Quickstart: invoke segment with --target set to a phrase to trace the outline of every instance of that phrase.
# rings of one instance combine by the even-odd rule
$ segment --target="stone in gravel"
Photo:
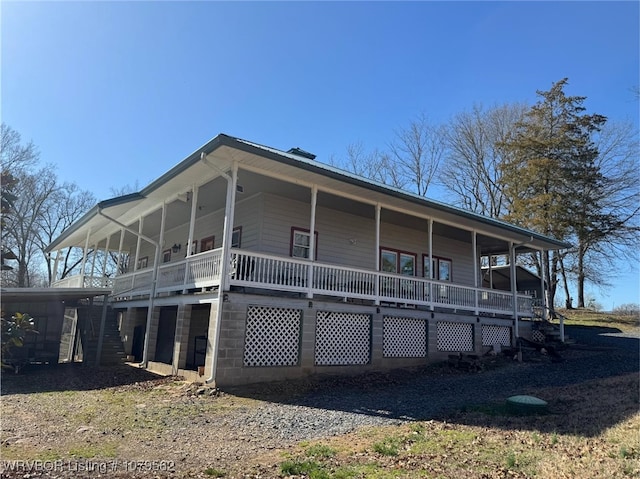
[[[89,426],[81,426],[81,427],[77,429],[75,433],[78,434],[93,431],[94,428]]]

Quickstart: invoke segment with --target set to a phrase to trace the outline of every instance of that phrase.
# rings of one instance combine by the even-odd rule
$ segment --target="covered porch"
[[[295,155],[227,137],[218,137],[138,193],[102,202],[48,248],[55,253],[54,271],[64,248],[83,248],[80,274],[54,281],[53,286],[110,287],[115,301],[211,291],[216,294],[234,290],[294,295],[311,299],[320,297],[347,302],[365,302],[431,310],[441,309],[515,318],[531,315],[531,297],[519,293],[515,280],[508,291],[482,287],[481,257],[504,254],[515,267],[517,254],[542,252],[562,246],[559,242],[508,224],[359,178]],[[294,242],[295,234],[308,240],[301,245]]]

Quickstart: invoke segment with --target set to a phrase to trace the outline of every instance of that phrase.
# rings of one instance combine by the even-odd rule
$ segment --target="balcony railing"
[[[447,309],[472,311],[476,314],[484,313],[510,315],[514,314],[513,297],[511,292],[472,287],[421,278],[316,262],[255,252],[232,249],[228,283],[232,286],[292,292],[314,297],[319,295],[336,297],[345,300],[370,300],[376,303],[393,303],[406,306],[442,307]],[[188,257],[181,261],[159,266],[156,289],[157,293],[176,292],[185,292],[189,290],[220,287],[221,273],[222,249],[216,249]],[[113,297],[126,298],[151,294],[152,269],[148,268],[119,276],[113,279]],[[532,298],[518,293],[516,301],[518,316],[532,316]]]
[[[55,282],[52,286],[59,288],[111,288],[113,285],[113,281],[111,278],[104,276],[100,277],[81,275],[77,275],[64,278]]]

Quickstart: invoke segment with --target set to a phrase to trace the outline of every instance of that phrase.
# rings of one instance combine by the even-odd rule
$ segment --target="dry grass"
[[[562,309],[557,311],[564,315],[568,320],[566,324],[573,325],[604,327],[618,329],[623,332],[640,332],[640,315],[625,315],[603,312],[598,312],[587,309],[576,309],[570,310]]]
[[[396,478],[431,477],[500,478],[512,477],[573,478],[615,478],[636,477],[640,476],[640,414],[638,410],[638,375],[633,374],[561,388],[555,388],[538,391],[539,396],[549,398],[551,413],[539,416],[510,416],[501,405],[492,405],[459,413],[447,420],[419,422],[397,427],[367,429],[355,434],[302,445],[295,451],[288,451],[282,464],[286,472],[292,470],[292,464],[303,464],[308,472],[305,477],[316,478]],[[590,422],[596,432],[602,424],[616,424],[593,435],[581,433]],[[610,410],[614,417],[603,417],[603,411]],[[320,456],[313,451],[331,451]]]

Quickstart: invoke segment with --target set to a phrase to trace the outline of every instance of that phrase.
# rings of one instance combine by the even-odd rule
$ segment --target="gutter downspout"
[[[311,206],[310,235],[310,239],[309,262],[307,276],[307,293],[306,295],[308,299],[313,299],[313,294],[312,290],[313,286],[313,271],[316,254],[315,245],[315,222],[316,218],[317,196],[318,190],[317,185],[314,184],[311,190]]]
[[[98,212],[99,215],[116,224],[125,230],[130,232],[138,237],[138,240],[143,239],[152,244],[155,248],[155,255],[154,264],[152,272],[152,279],[149,303],[147,315],[143,356],[142,362],[139,364],[145,368],[148,366],[148,356],[149,336],[155,296],[156,295],[157,277],[161,251],[161,245],[154,240],[130,228],[122,223],[106,215],[99,207]]]
[[[213,356],[211,362],[211,376],[205,380],[206,384],[216,384],[216,374],[222,315],[222,305],[225,291],[229,288],[229,276],[228,272],[231,260],[230,249],[235,202],[235,195],[237,180],[237,163],[233,163],[231,176],[216,165],[208,160],[204,152],[201,152],[200,158],[202,162],[220,174],[227,182],[227,186],[225,210],[225,216],[223,232],[222,255],[222,263],[220,269],[220,284],[218,296],[218,306],[216,312],[216,324],[215,333],[212,346]]]

